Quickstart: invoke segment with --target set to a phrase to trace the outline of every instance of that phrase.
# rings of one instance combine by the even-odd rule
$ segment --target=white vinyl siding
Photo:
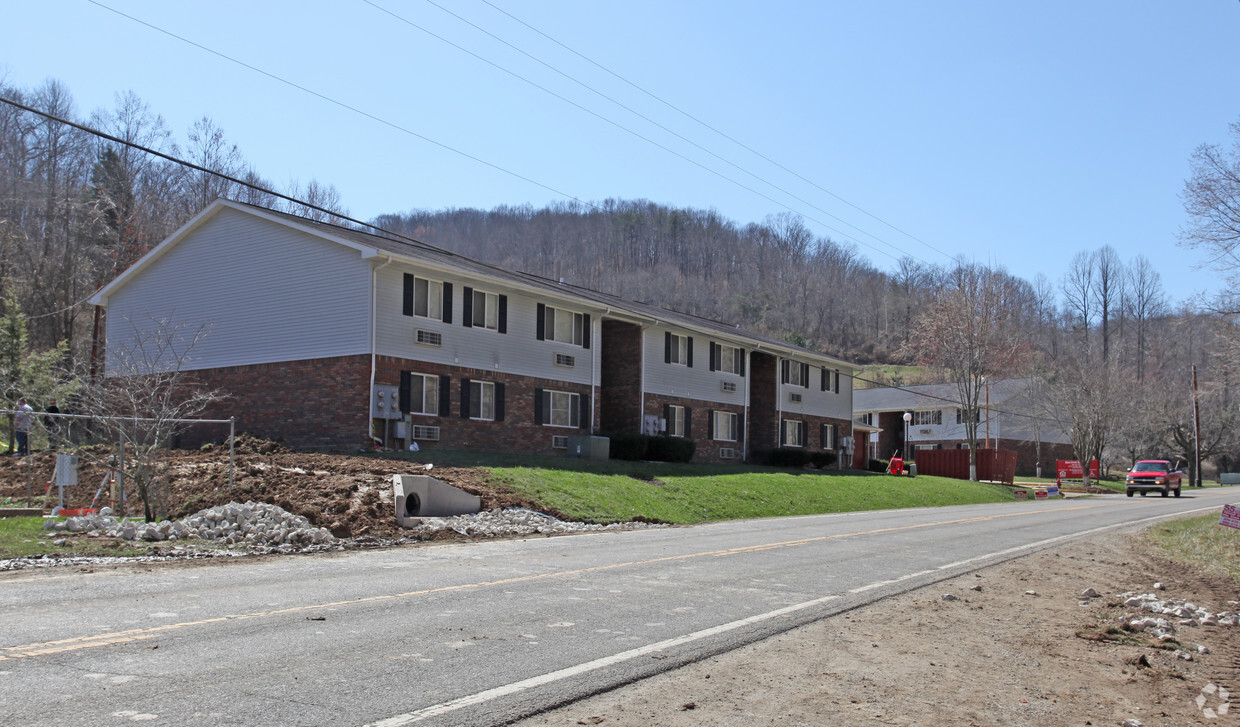
[[[184,233],[184,237],[141,270],[137,278],[111,292],[107,301],[107,346],[117,350],[131,349],[138,337],[161,325],[175,328],[183,339],[201,332],[182,368],[197,369],[364,354],[369,352],[370,263],[356,250],[252,215],[225,208]],[[109,356],[107,372],[113,375],[113,358]]]

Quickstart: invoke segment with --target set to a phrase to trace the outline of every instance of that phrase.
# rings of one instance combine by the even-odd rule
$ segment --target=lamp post
[[[912,419],[912,414],[909,412],[905,412],[902,417],[904,424],[904,451],[903,456],[904,460],[908,461],[908,449],[909,425]]]

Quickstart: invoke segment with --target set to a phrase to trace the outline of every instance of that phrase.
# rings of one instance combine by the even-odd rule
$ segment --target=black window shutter
[[[664,433],[667,434],[671,434],[671,404],[664,404],[663,409],[663,418],[665,422]]]
[[[780,423],[779,440],[779,446],[786,446],[787,442],[787,427],[788,421],[781,419]]]
[[[692,411],[691,407],[686,406],[683,410],[683,436],[686,438],[691,438],[691,427]]]
[[[590,349],[591,347],[592,330],[590,314],[583,314],[582,323],[582,345],[584,349]]]
[[[536,313],[536,340],[545,340],[545,318],[546,306],[542,303],[538,303]]]
[[[671,363],[672,339],[672,334],[665,330],[665,363]]]
[[[453,284],[448,282],[443,282],[442,321],[451,324],[453,316]]]
[[[543,400],[544,390],[540,388],[536,388],[534,391],[534,419],[536,424],[543,424]],[[542,306],[540,303],[539,305],[540,309]]]
[[[736,437],[738,441],[745,441],[744,416],[743,412],[738,412],[736,416],[737,428],[737,433]]]
[[[687,366],[691,368],[693,367],[693,337],[687,337]]]
[[[804,388],[809,388],[809,370],[810,368],[808,363],[801,363],[801,381]]]
[[[440,397],[438,413],[439,416],[450,416],[450,386],[451,380],[449,376],[443,375],[439,375],[439,397]]]
[[[504,403],[505,385],[502,383],[496,383],[494,386],[494,417],[495,421],[504,421]]]
[[[400,382],[398,399],[399,403],[399,409],[402,414],[410,412],[411,408],[411,397],[412,375],[410,371],[400,371]]]
[[[580,413],[578,423],[579,428],[589,428],[590,424],[590,402],[589,397],[583,395],[579,397]]]
[[[745,372],[746,364],[745,366],[746,354],[743,349],[737,348],[736,351],[736,355],[740,357],[739,364],[739,375],[743,377],[747,374]]]
[[[507,334],[507,295],[499,295],[498,300],[498,332],[502,334]]]
[[[414,316],[414,294],[415,280],[413,274],[405,273],[403,277],[403,307],[402,311],[405,316]]]
[[[461,418],[470,418],[470,408],[471,380],[467,378],[461,378],[460,409]]]
[[[808,426],[807,422],[803,421],[798,422],[799,435],[799,439],[803,447],[804,446],[808,446],[808,438],[807,434]]]
[[[708,410],[707,431],[707,439],[714,439],[715,435],[714,431],[715,415],[715,410]]]
[[[839,394],[840,392],[840,374],[839,370],[835,370],[835,382],[834,393]]]
[[[463,287],[462,310],[462,325],[465,327],[472,327],[473,309],[473,288],[467,287]]]
[[[820,449],[827,449],[828,439],[828,431],[827,429],[829,425],[825,424],[820,424]]]
[[[709,371],[713,372],[717,370],[719,357],[719,345],[713,342],[709,342]]]

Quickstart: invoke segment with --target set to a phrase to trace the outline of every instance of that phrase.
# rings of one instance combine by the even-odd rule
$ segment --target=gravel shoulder
[[[1133,718],[1143,725],[1240,725],[1240,626],[1177,626],[1175,636],[1188,660],[1150,635],[1119,630],[1124,616],[1141,610],[1125,605],[1120,593],[1152,593],[1156,582],[1164,585],[1159,597],[1188,600],[1215,611],[1238,610],[1240,583],[1222,576],[1193,571],[1159,556],[1140,534],[1115,534],[1077,543],[1058,551],[1039,553],[884,600],[706,660],[520,722],[521,727],[575,725],[695,727],[701,725],[957,725],[1121,725]],[[1223,714],[1220,687],[1235,695]],[[1086,588],[1094,588],[1100,597],[1081,599]]]

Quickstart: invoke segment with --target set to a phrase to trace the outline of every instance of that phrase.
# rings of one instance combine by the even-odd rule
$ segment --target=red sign
[[[1228,504],[1224,506],[1219,524],[1230,528],[1240,529],[1240,507]]]
[[[1057,484],[1064,479],[1076,480],[1083,479],[1083,470],[1080,462],[1075,460],[1067,461],[1059,460],[1056,463],[1057,477]],[[1091,480],[1099,480],[1099,464],[1097,460],[1092,460],[1089,467]]]
[[[1046,490],[1037,490],[1034,494],[1036,499],[1047,499],[1049,495]]]
[[[1027,499],[1028,495],[1027,491],[1022,489],[1018,489],[1013,491],[1014,497],[1017,499]]]

